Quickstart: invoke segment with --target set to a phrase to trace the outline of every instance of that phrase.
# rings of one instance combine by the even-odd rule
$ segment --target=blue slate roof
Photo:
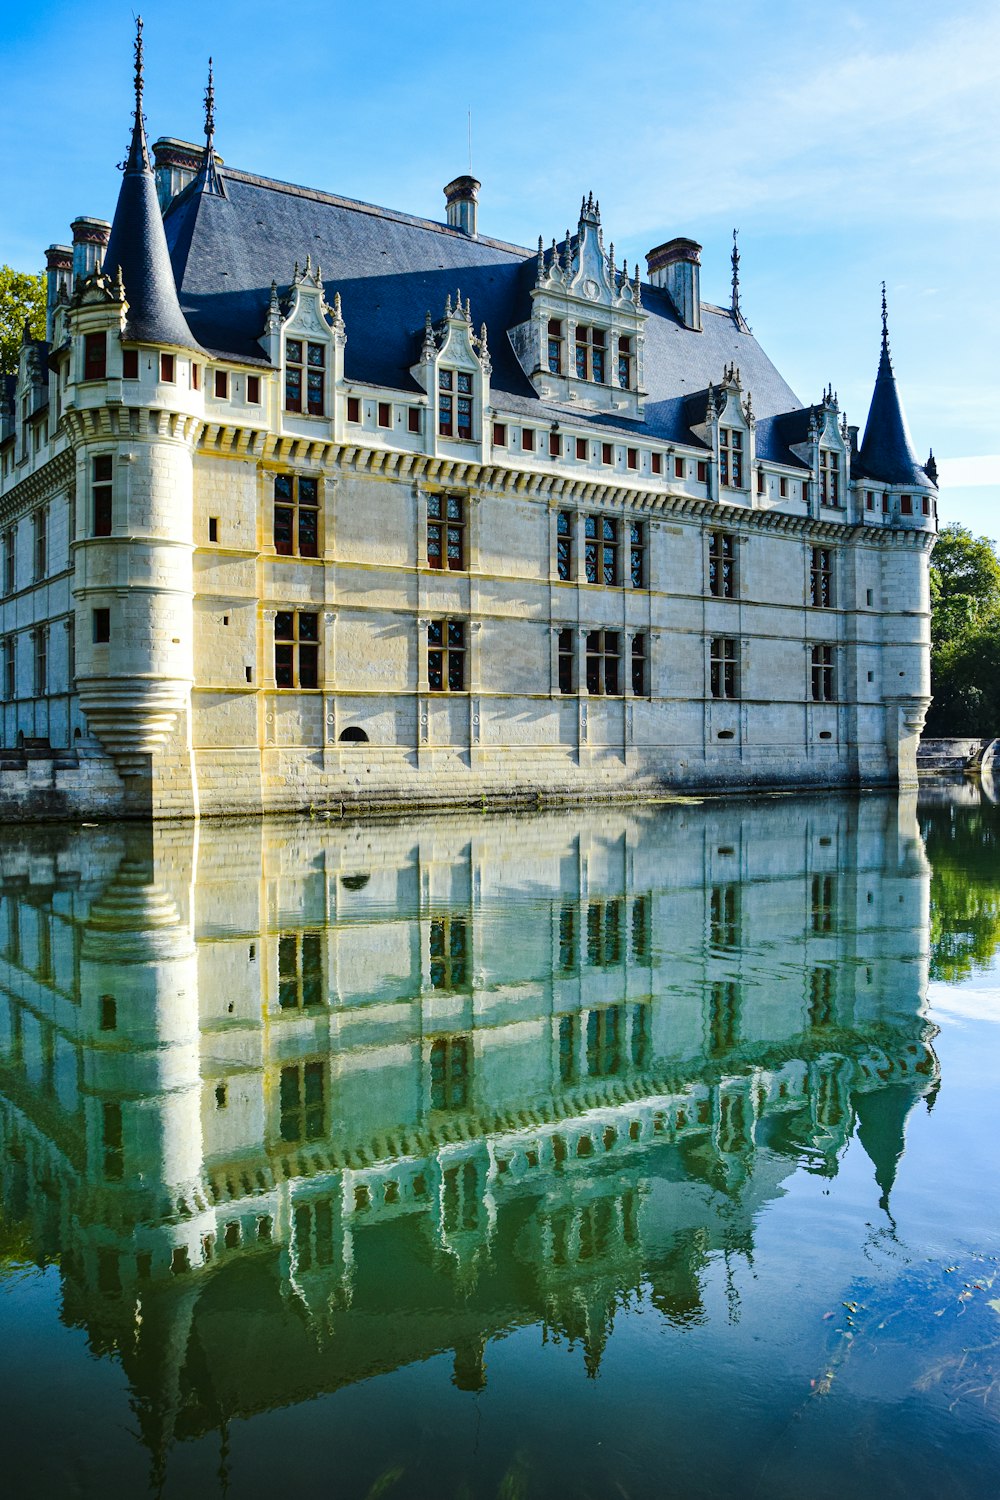
[[[887,484],[932,488],[932,482],[916,457],[893,372],[886,328],[884,322],[880,361],[873,395],[859,456],[852,468],[856,477],[865,477]]]
[[[149,158],[140,100],[136,109],[131,144],[103,264],[112,276],[120,266],[128,304],[127,335],[137,341],[195,348],[197,344],[181,312]]]
[[[328,300],[339,291],[347,330],[346,378],[402,391],[418,391],[409,368],[418,360],[426,312],[439,319],[448,293],[470,298],[473,324],[487,323],[493,368],[492,386],[497,406],[538,419],[572,418],[605,429],[655,437],[667,442],[694,443],[684,405],[691,396],[721,382],[726,365],[737,365],[758,417],[757,444],[760,456],[798,465],[769,419],[801,405],[751,334],[738,326],[730,311],[702,303],[703,332],[692,332],[681,324],[666,293],[644,284],[642,301],[649,315],[645,327],[645,421],[633,424],[618,414],[596,414],[539,400],[514,354],[506,331],[529,318],[538,253],[489,238],[473,239],[445,225],[226,168],[219,171],[226,196],[208,195],[195,181],[169,205],[163,222],[183,312],[199,345],[218,355],[267,364],[260,343],[273,278],[283,291],[307,254],[321,266]]]

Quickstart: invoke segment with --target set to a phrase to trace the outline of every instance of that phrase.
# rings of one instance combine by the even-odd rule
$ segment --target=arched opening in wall
[[[357,891],[362,889],[369,883],[370,875],[366,872],[349,875],[343,875],[340,877],[342,886],[347,890],[352,891]]]
[[[351,743],[369,743],[369,738],[366,732],[358,726],[349,726],[340,733],[339,738],[340,742]]]

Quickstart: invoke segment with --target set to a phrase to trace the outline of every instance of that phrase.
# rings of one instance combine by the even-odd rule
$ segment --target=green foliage
[[[27,320],[32,338],[41,339],[45,338],[46,280],[44,273],[36,275],[16,271],[8,265],[1,265],[0,270],[0,375],[16,373],[25,322]]]
[[[993,543],[986,537],[975,537],[967,528],[953,523],[942,528],[931,562],[932,647],[931,660],[933,703],[927,722],[927,734],[951,737],[968,735],[990,738],[1000,734],[1000,563]]]
[[[952,983],[968,977],[972,972],[987,968],[1000,947],[1000,809],[984,801],[978,809],[957,815],[948,805],[921,810],[922,831],[932,869],[931,884],[930,977]]]

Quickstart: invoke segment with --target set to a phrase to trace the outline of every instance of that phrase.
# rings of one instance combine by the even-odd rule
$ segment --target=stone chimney
[[[73,243],[72,254],[72,270],[74,283],[77,277],[85,277],[91,274],[99,260],[103,261],[104,252],[110,235],[111,226],[109,222],[102,219],[85,216],[80,216],[73,221],[71,227]]]
[[[161,137],[152,146],[157,197],[161,213],[165,212],[170,203],[195,177],[203,164],[205,156],[205,147],[175,138]],[[224,160],[216,151],[215,160],[217,165],[224,165]]]
[[[648,278],[651,284],[667,292],[681,321],[689,329],[701,332],[700,271],[700,256],[702,247],[692,240],[680,237],[673,239],[647,253]]]
[[[477,237],[477,225],[478,193],[482,183],[470,175],[462,175],[450,182],[444,189],[447,207],[447,221],[449,226],[460,231],[473,238]]]
[[[72,289],[71,280],[73,268],[73,248],[62,245],[50,245],[46,252],[46,341],[52,343],[54,314],[61,288],[65,288],[68,294]]]

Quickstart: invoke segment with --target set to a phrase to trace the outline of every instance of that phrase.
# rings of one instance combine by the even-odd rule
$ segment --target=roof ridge
[[[358,211],[378,217],[440,233],[446,237],[472,244],[481,244],[508,252],[520,258],[534,258],[538,252],[515,243],[480,234],[474,238],[442,222],[318,189],[250,173],[226,166],[220,172],[221,177],[330,205]]]

